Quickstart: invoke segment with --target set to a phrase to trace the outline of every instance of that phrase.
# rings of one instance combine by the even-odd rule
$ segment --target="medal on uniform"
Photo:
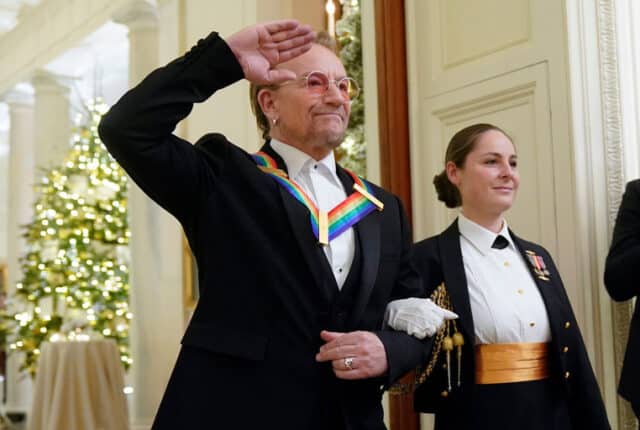
[[[528,260],[534,271],[534,272],[538,278],[545,281],[549,281],[549,276],[550,274],[546,267],[546,266],[542,257],[527,249],[525,252]]]

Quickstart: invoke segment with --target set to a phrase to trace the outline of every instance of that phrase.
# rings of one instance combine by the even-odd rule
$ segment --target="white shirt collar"
[[[516,250],[508,229],[507,221],[503,219],[503,225],[501,231],[497,234],[474,222],[467,218],[461,213],[458,215],[458,227],[461,235],[467,239],[481,254],[485,255],[490,251],[495,240],[498,235],[501,235],[506,238],[509,243],[509,246]]]
[[[288,172],[290,178],[295,179],[301,172],[304,166],[311,163],[316,164],[316,163],[324,165],[332,175],[333,177],[337,179],[335,160],[333,150],[324,158],[318,161],[315,160],[307,154],[292,146],[284,143],[275,139],[271,139],[270,143],[275,152],[283,159],[286,164]]]

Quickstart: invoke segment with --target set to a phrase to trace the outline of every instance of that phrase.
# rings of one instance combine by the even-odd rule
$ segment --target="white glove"
[[[396,330],[405,332],[410,335],[420,339],[433,336],[446,320],[458,319],[458,315],[452,312],[438,306],[429,299],[417,298],[409,298],[391,301],[387,306],[384,320],[387,325]]]

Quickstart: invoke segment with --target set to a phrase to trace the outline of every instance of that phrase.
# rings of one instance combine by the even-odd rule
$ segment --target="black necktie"
[[[508,240],[503,236],[502,235],[498,235],[492,245],[492,248],[498,249],[502,249],[506,248],[509,244]]]

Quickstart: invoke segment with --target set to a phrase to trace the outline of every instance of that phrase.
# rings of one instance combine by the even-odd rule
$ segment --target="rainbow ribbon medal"
[[[328,212],[319,210],[313,201],[298,184],[289,179],[287,173],[277,167],[275,160],[262,151],[252,155],[261,171],[269,175],[309,210],[312,231],[320,244],[325,245],[362,219],[374,210],[382,211],[384,206],[372,193],[370,187],[360,178],[352,172],[345,169],[352,177],[354,181],[353,187],[355,191],[339,204]]]

